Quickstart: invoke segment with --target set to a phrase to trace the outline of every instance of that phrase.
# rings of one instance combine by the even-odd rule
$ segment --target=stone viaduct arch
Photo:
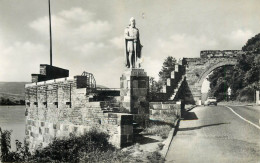
[[[233,66],[237,64],[237,63],[236,59],[231,60],[230,58],[228,61],[220,62],[216,64],[213,64],[211,68],[210,66],[209,69],[204,70],[204,71],[200,76],[198,81],[197,82],[201,87],[205,78],[206,79],[207,76],[214,70],[220,67],[225,66],[230,66],[228,65]]]
[[[226,50],[224,51],[217,50],[213,51],[201,51],[200,58],[183,58],[182,62],[182,66],[184,66],[185,67],[186,85],[185,91],[189,93],[185,95],[189,100],[185,102],[199,104],[199,100],[201,100],[201,90],[202,84],[207,75],[214,70],[219,67],[226,66],[230,65],[233,66],[237,64],[237,60],[236,56],[240,54],[243,54],[243,51],[237,50]]]

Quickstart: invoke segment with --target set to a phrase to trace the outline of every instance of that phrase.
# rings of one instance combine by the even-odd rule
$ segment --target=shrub
[[[95,129],[88,132],[81,136],[77,137],[73,135],[65,139],[56,139],[50,144],[44,148],[40,148],[35,151],[32,156],[28,148],[28,143],[25,143],[23,148],[22,143],[16,140],[16,152],[10,152],[11,147],[10,142],[11,131],[2,131],[0,128],[1,138],[0,136],[1,148],[1,161],[4,162],[124,162],[128,160],[133,160],[127,152],[123,152],[114,148],[108,141],[109,136],[107,133],[101,132]]]
[[[32,156],[28,148],[28,143],[25,143],[23,148],[22,143],[17,140],[16,143],[16,152],[10,152],[11,147],[10,142],[11,131],[2,131],[0,128],[1,138],[0,140],[1,144],[1,161],[4,162],[92,162],[102,162],[106,163],[117,162],[142,162],[142,158],[136,158],[130,154],[134,151],[123,151],[115,148],[110,144],[108,143],[108,139],[109,135],[107,133],[101,132],[96,129],[93,129],[81,136],[77,137],[73,135],[65,139],[56,139],[50,144],[46,147],[37,149]],[[150,155],[150,159],[158,159],[158,155],[154,156]]]
[[[255,94],[254,96],[255,91],[254,88],[247,86],[249,87],[246,87],[242,89],[239,91],[239,95],[238,95],[237,99],[242,102],[251,101],[251,102],[255,100],[254,99]]]
[[[36,150],[34,157],[33,155],[33,160],[37,162],[49,162],[53,160],[55,161],[72,162],[79,162],[80,160],[80,156],[84,153],[90,153],[94,154],[96,150],[97,151],[100,151],[105,152],[109,150],[114,150],[114,147],[110,144],[108,143],[108,139],[109,135],[103,132],[98,131],[94,129],[81,136],[77,137],[75,135],[71,135],[69,138],[65,139],[56,139],[48,146],[42,149],[40,149]]]
[[[1,161],[3,162],[7,162],[12,161],[10,157],[10,153],[12,152],[10,152],[11,146],[10,144],[11,140],[10,138],[11,134],[12,131],[6,131],[8,130],[2,131],[1,127],[0,129],[0,135],[1,133],[0,138],[1,154]]]
[[[30,157],[30,151],[29,153],[28,142],[27,144],[25,140],[24,142],[24,146],[22,146],[22,143],[17,140],[16,141],[16,151],[11,151],[11,141],[10,137],[11,137],[12,130],[9,131],[7,130],[2,131],[1,127],[0,129],[0,139],[1,157],[1,161],[4,162],[20,162],[28,160],[28,157]]]

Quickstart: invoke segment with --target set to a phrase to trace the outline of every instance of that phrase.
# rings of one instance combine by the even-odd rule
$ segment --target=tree
[[[208,79],[210,82],[210,96],[214,96],[217,97],[218,100],[222,100],[226,99],[227,95],[226,97],[228,87],[231,87],[233,81],[232,79],[234,67],[230,66],[224,66],[226,67],[221,67],[213,71],[212,74],[209,75]]]
[[[159,73],[159,77],[161,81],[162,81],[165,85],[167,81],[168,80],[166,79],[171,77],[171,72],[175,70],[176,59],[171,56],[168,56],[165,60],[162,67],[161,71]]]
[[[260,52],[260,33],[256,35],[252,38],[247,41],[246,46],[245,44],[242,48],[243,51],[251,51]]]
[[[220,97],[225,95],[225,91],[224,87],[225,82],[230,88],[231,86],[233,96],[238,100],[243,101],[250,101],[254,100],[254,93],[255,89],[259,89],[260,73],[260,34],[259,34],[248,40],[246,44],[242,49],[245,53],[237,56],[238,64],[232,68],[227,68],[224,74],[223,68],[216,69],[209,77],[211,92],[213,95],[220,99],[224,99]]]
[[[161,81],[158,81],[158,82],[153,78],[155,77],[150,77],[149,81],[150,85],[150,89],[149,87],[150,92],[155,93],[159,93],[162,88],[163,84]]]

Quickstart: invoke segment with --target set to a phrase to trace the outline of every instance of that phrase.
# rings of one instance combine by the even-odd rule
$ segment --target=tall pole
[[[50,64],[52,67],[52,37],[51,24],[51,13],[50,4],[50,0],[48,0],[49,8],[49,25],[50,39]]]

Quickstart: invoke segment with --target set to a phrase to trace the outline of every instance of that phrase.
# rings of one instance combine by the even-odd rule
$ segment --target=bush
[[[0,139],[1,157],[1,161],[4,162],[20,162],[28,160],[28,156],[29,158],[31,156],[29,151],[28,144],[25,140],[24,142],[24,146],[23,148],[22,143],[17,140],[16,141],[16,151],[11,151],[11,141],[10,137],[11,137],[12,130],[10,131],[6,130],[2,131],[0,127]]]
[[[239,96],[238,94],[237,100],[241,101],[242,102],[253,102],[254,100],[255,93],[255,89],[251,87],[247,86],[249,87],[246,87],[239,91]]]
[[[82,153],[90,153],[94,154],[96,150],[97,151],[100,151],[105,152],[109,150],[114,150],[114,147],[110,144],[108,143],[108,139],[109,135],[103,132],[98,131],[94,129],[81,136],[77,137],[75,135],[71,135],[69,138],[65,139],[56,139],[48,146],[42,149],[36,150],[34,157],[33,155],[33,160],[37,162],[49,162],[53,161],[72,162],[79,162],[82,155],[85,155]]]
[[[10,142],[11,142],[10,138],[11,134],[12,131],[6,131],[8,130],[2,131],[0,127],[0,135],[1,133],[0,138],[1,154],[1,161],[3,162],[7,162],[12,161],[12,158],[10,158],[10,151],[11,147]]]
[[[127,152],[123,152],[114,148],[108,141],[109,136],[107,133],[101,132],[95,129],[88,132],[81,136],[77,137],[73,135],[65,139],[56,139],[50,144],[46,147],[41,149],[36,150],[33,155],[29,152],[28,145],[26,141],[23,148],[22,143],[17,140],[16,143],[16,152],[10,152],[11,147],[10,142],[11,131],[2,131],[0,128],[1,138],[0,136],[1,148],[1,161],[4,162],[125,162],[128,160],[135,160]]]

